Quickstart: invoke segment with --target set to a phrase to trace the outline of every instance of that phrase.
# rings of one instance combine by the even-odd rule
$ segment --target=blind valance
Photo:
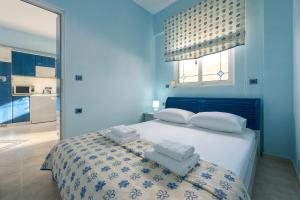
[[[226,50],[237,46],[245,44],[245,0],[202,0],[196,5],[179,13],[178,14],[167,19],[164,23],[164,33],[165,61],[174,61],[199,58],[203,56]]]

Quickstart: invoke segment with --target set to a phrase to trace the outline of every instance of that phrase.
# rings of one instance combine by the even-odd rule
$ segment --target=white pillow
[[[173,108],[167,108],[169,109],[165,109],[157,113],[155,113],[154,118],[155,118],[166,121],[178,123],[187,123],[189,120],[195,113],[185,110]]]
[[[238,133],[242,133],[242,131],[246,128],[247,120],[239,116],[233,114],[221,112],[201,112],[192,116],[189,122],[191,124],[199,127],[217,131],[225,132]]]

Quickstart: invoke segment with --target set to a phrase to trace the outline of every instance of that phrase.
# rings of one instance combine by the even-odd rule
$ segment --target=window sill
[[[183,83],[179,84],[177,83],[175,87],[175,88],[179,88],[194,87],[227,87],[234,86],[234,84],[230,82],[230,83],[228,82],[226,83],[207,83],[203,84],[199,83],[195,83],[181,84]]]

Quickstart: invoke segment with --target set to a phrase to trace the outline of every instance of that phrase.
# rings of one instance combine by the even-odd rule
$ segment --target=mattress
[[[201,159],[207,161],[211,162],[231,171],[238,175],[247,187],[250,174],[249,171],[249,167],[252,156],[256,150],[256,141],[255,132],[247,128],[242,134],[237,134],[220,132],[203,129],[190,125],[172,123],[159,120],[150,121],[132,125],[129,127],[135,128],[141,134],[141,138],[157,143],[163,140],[170,140],[194,146],[197,153],[199,153]]]

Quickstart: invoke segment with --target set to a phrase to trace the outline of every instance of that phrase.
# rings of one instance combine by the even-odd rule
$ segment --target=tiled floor
[[[291,161],[270,156],[265,155],[261,158],[257,167],[253,193],[253,199],[258,200],[300,200],[300,188],[299,183],[296,177],[296,174],[292,165]]]
[[[44,158],[52,146],[57,143],[58,139],[55,123],[47,123],[45,124],[41,124],[26,126],[20,126],[13,128],[0,128],[0,143],[4,144],[3,141],[21,141],[20,143],[16,143],[11,146],[3,145],[0,148],[0,200],[54,200],[59,199],[59,194],[56,185],[52,182],[51,173],[47,171],[40,171],[39,169]]]
[[[39,170],[45,156],[58,139],[54,123],[50,124],[33,125],[24,127],[12,128],[0,128],[0,141],[4,141],[0,147],[0,200],[59,200],[60,198],[56,185],[53,183],[49,172]],[[253,200],[300,200],[300,193],[299,184],[296,178],[291,162],[289,161],[268,156],[264,156],[259,161],[257,169],[253,195]],[[6,141],[20,141],[12,144],[4,144]]]

